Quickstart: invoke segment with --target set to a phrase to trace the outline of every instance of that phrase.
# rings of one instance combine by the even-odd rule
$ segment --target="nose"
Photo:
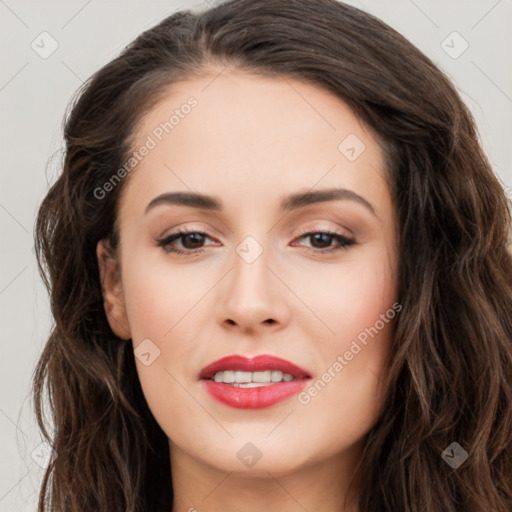
[[[285,285],[277,276],[277,272],[269,267],[268,252],[264,250],[253,262],[249,262],[236,253],[233,258],[233,268],[226,277],[219,291],[219,299],[217,312],[219,321],[225,328],[236,329],[255,334],[259,332],[280,330],[289,322],[290,315],[289,306],[290,298]]]

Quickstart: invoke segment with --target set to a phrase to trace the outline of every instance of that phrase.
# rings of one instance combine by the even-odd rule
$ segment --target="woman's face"
[[[110,325],[121,338],[132,338],[141,386],[153,415],[170,440],[171,459],[181,457],[225,471],[281,474],[329,460],[339,462],[359,454],[363,437],[377,420],[382,394],[382,381],[393,336],[392,318],[397,315],[395,213],[384,177],[384,162],[380,147],[343,101],[317,87],[290,79],[264,78],[233,71],[193,79],[174,85],[166,96],[144,118],[136,133],[137,163],[124,190],[119,207],[121,284],[104,290]],[[260,355],[270,356],[259,366],[240,366],[228,361],[209,372],[213,380],[199,378],[204,367],[231,354],[249,358]],[[283,380],[279,372],[291,374],[294,380],[246,387],[214,380],[244,380],[250,370],[248,381]],[[155,197],[177,193],[211,197],[179,203]],[[179,229],[197,233],[169,241]],[[308,377],[274,359],[285,360],[306,372]],[[343,192],[328,196],[321,193],[337,189]],[[103,250],[103,243],[98,244],[98,258]]]

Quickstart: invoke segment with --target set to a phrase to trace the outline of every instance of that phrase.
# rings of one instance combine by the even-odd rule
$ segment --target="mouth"
[[[212,363],[201,370],[199,377],[208,393],[215,399],[226,405],[233,407],[251,409],[266,407],[284,400],[299,392],[311,378],[310,373],[302,368],[286,360],[269,355],[260,355],[253,358],[237,355],[222,358]]]
[[[276,370],[269,370],[253,372],[227,370],[223,371],[217,372],[211,380],[218,382],[222,382],[237,387],[248,388],[266,386],[282,382],[288,382],[300,379],[294,378],[291,374]]]

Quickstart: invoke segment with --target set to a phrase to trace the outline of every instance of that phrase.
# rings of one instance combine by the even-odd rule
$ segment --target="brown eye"
[[[201,233],[189,233],[181,237],[183,246],[188,249],[195,249],[201,246],[202,243],[204,243],[204,235]]]
[[[157,241],[157,246],[162,247],[164,251],[180,254],[194,254],[201,251],[206,238],[210,238],[205,232],[199,231],[179,231]],[[180,241],[184,250],[176,247],[176,241]]]
[[[346,250],[348,246],[355,244],[356,241],[340,233],[329,231],[323,231],[311,232],[303,232],[299,239],[309,239],[311,245],[310,249],[314,251],[326,253],[341,250]],[[337,246],[331,247],[332,243],[336,242]]]
[[[334,237],[333,235],[329,235],[325,233],[314,233],[316,234],[308,235],[312,244],[314,248],[319,248],[321,249],[329,247],[332,243]]]

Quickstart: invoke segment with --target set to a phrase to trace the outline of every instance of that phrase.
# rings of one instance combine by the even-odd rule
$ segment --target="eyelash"
[[[173,248],[172,249],[170,244],[176,240],[178,240],[189,234],[200,234],[209,238],[210,238],[207,233],[199,229],[184,229],[178,231],[158,240],[157,245],[158,247],[162,247],[165,252],[170,253],[174,253],[180,255],[193,255],[203,251],[203,248],[184,250]],[[328,249],[309,248],[312,252],[321,253],[333,253],[338,251],[347,250],[349,246],[357,243],[355,240],[335,231],[327,230],[312,231],[305,229],[300,232],[298,238],[305,238],[317,234],[323,234],[329,236],[331,236],[340,243],[339,247]]]

